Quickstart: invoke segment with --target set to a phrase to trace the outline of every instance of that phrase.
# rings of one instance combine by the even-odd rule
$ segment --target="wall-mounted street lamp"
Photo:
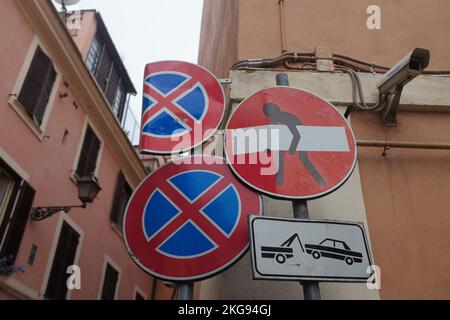
[[[92,203],[98,194],[101,190],[101,189],[95,176],[89,175],[81,178],[77,181],[78,193],[78,197],[82,204],[75,206],[68,206],[46,207],[41,207],[33,208],[31,213],[31,217],[32,221],[41,221],[46,219],[59,212],[63,211],[66,213],[70,212],[71,209],[76,208],[86,208],[87,203]]]

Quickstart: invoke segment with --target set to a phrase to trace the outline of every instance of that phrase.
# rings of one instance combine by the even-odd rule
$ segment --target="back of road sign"
[[[355,166],[357,153],[354,135],[346,120],[333,105],[317,96],[302,90],[286,87],[275,87],[261,90],[242,102],[231,116],[226,128],[225,150],[227,159],[232,169],[239,178],[253,188],[270,196],[288,199],[312,199],[324,196],[336,190],[349,178]]]

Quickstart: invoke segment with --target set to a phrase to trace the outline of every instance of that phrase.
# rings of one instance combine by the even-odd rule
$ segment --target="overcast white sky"
[[[179,60],[197,63],[203,0],[81,0],[77,5],[68,7],[69,11],[81,9],[95,9],[100,12],[116,46],[123,59],[139,95],[132,100],[135,113],[139,116],[144,68],[147,63],[163,60]],[[56,5],[58,9],[61,7]]]

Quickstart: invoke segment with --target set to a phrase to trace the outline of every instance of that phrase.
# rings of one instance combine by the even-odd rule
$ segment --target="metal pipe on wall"
[[[450,144],[441,144],[421,143],[409,142],[405,141],[405,142],[394,141],[362,140],[357,140],[357,147],[363,147],[386,148],[398,148],[417,149],[440,150],[450,150]]]
[[[284,0],[279,0],[280,23],[281,37],[281,43],[282,51],[281,49],[282,54],[287,53],[287,47],[286,34],[285,15],[285,5]]]

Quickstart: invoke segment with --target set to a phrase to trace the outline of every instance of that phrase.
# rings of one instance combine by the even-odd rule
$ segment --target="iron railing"
[[[140,132],[140,122],[131,107],[130,100],[129,98],[128,101],[125,107],[124,116],[123,115],[122,125],[121,123],[122,128],[127,135],[129,139],[133,146],[137,145],[139,144]]]

